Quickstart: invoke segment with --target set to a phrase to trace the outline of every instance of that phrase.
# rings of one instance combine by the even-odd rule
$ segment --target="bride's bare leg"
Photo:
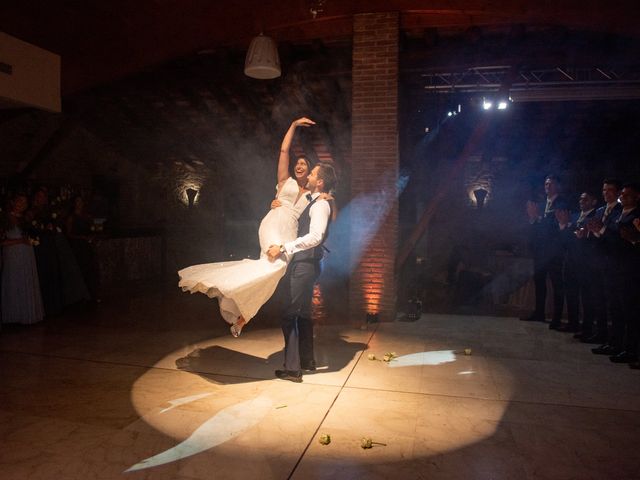
[[[234,324],[231,325],[230,330],[232,336],[236,337],[236,338],[240,336],[243,326],[247,323],[245,319],[241,316],[239,316],[237,320]]]

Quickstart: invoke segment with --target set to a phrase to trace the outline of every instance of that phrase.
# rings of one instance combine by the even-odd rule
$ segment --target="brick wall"
[[[398,59],[399,13],[388,13],[355,15],[354,20],[353,55],[352,152],[352,202],[351,253],[356,266],[351,279],[350,292],[350,318],[354,321],[363,321],[366,313],[378,313],[380,321],[392,321],[395,316],[396,287],[394,268],[398,237],[398,222],[397,185],[399,155],[398,150]]]

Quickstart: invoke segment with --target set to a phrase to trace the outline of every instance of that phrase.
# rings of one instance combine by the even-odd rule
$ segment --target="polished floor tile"
[[[0,470],[2,479],[243,479],[386,478],[437,479],[640,479],[640,373],[591,354],[588,348],[565,334],[549,331],[544,324],[528,324],[512,318],[425,314],[419,321],[370,325],[362,329],[333,323],[315,328],[317,371],[305,375],[302,385],[275,379],[272,371],[282,364],[282,336],[278,326],[257,317],[236,340],[215,312],[215,303],[203,297],[159,292],[72,313],[30,328],[6,329],[0,333]],[[362,437],[375,441],[372,449],[361,449]],[[317,442],[323,432],[332,436],[329,446]],[[388,352],[396,353],[390,363],[379,360]]]

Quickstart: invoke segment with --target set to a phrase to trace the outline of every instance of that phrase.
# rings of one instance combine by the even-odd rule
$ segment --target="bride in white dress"
[[[178,271],[180,277],[179,286],[183,291],[204,293],[211,298],[218,297],[221,314],[225,321],[231,324],[230,331],[234,337],[238,337],[244,325],[257,313],[260,308],[273,294],[279,281],[285,274],[288,261],[284,255],[272,262],[268,259],[266,252],[271,245],[282,245],[297,238],[298,220],[308,203],[306,186],[311,167],[307,159],[303,157],[298,158],[294,168],[295,179],[291,177],[289,172],[290,156],[289,150],[297,127],[308,127],[316,123],[304,117],[293,122],[284,137],[280,152],[277,171],[278,180],[277,191],[278,208],[272,208],[263,219],[258,230],[261,252],[259,260],[246,259],[239,261],[223,262],[195,265]]]

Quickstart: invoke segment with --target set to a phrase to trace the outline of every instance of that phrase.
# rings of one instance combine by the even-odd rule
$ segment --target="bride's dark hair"
[[[298,161],[302,159],[307,165],[309,172],[313,169],[313,165],[311,161],[309,159],[307,155],[303,154],[299,155],[298,155],[294,158],[294,162],[292,162],[292,164],[295,168],[295,165]]]

